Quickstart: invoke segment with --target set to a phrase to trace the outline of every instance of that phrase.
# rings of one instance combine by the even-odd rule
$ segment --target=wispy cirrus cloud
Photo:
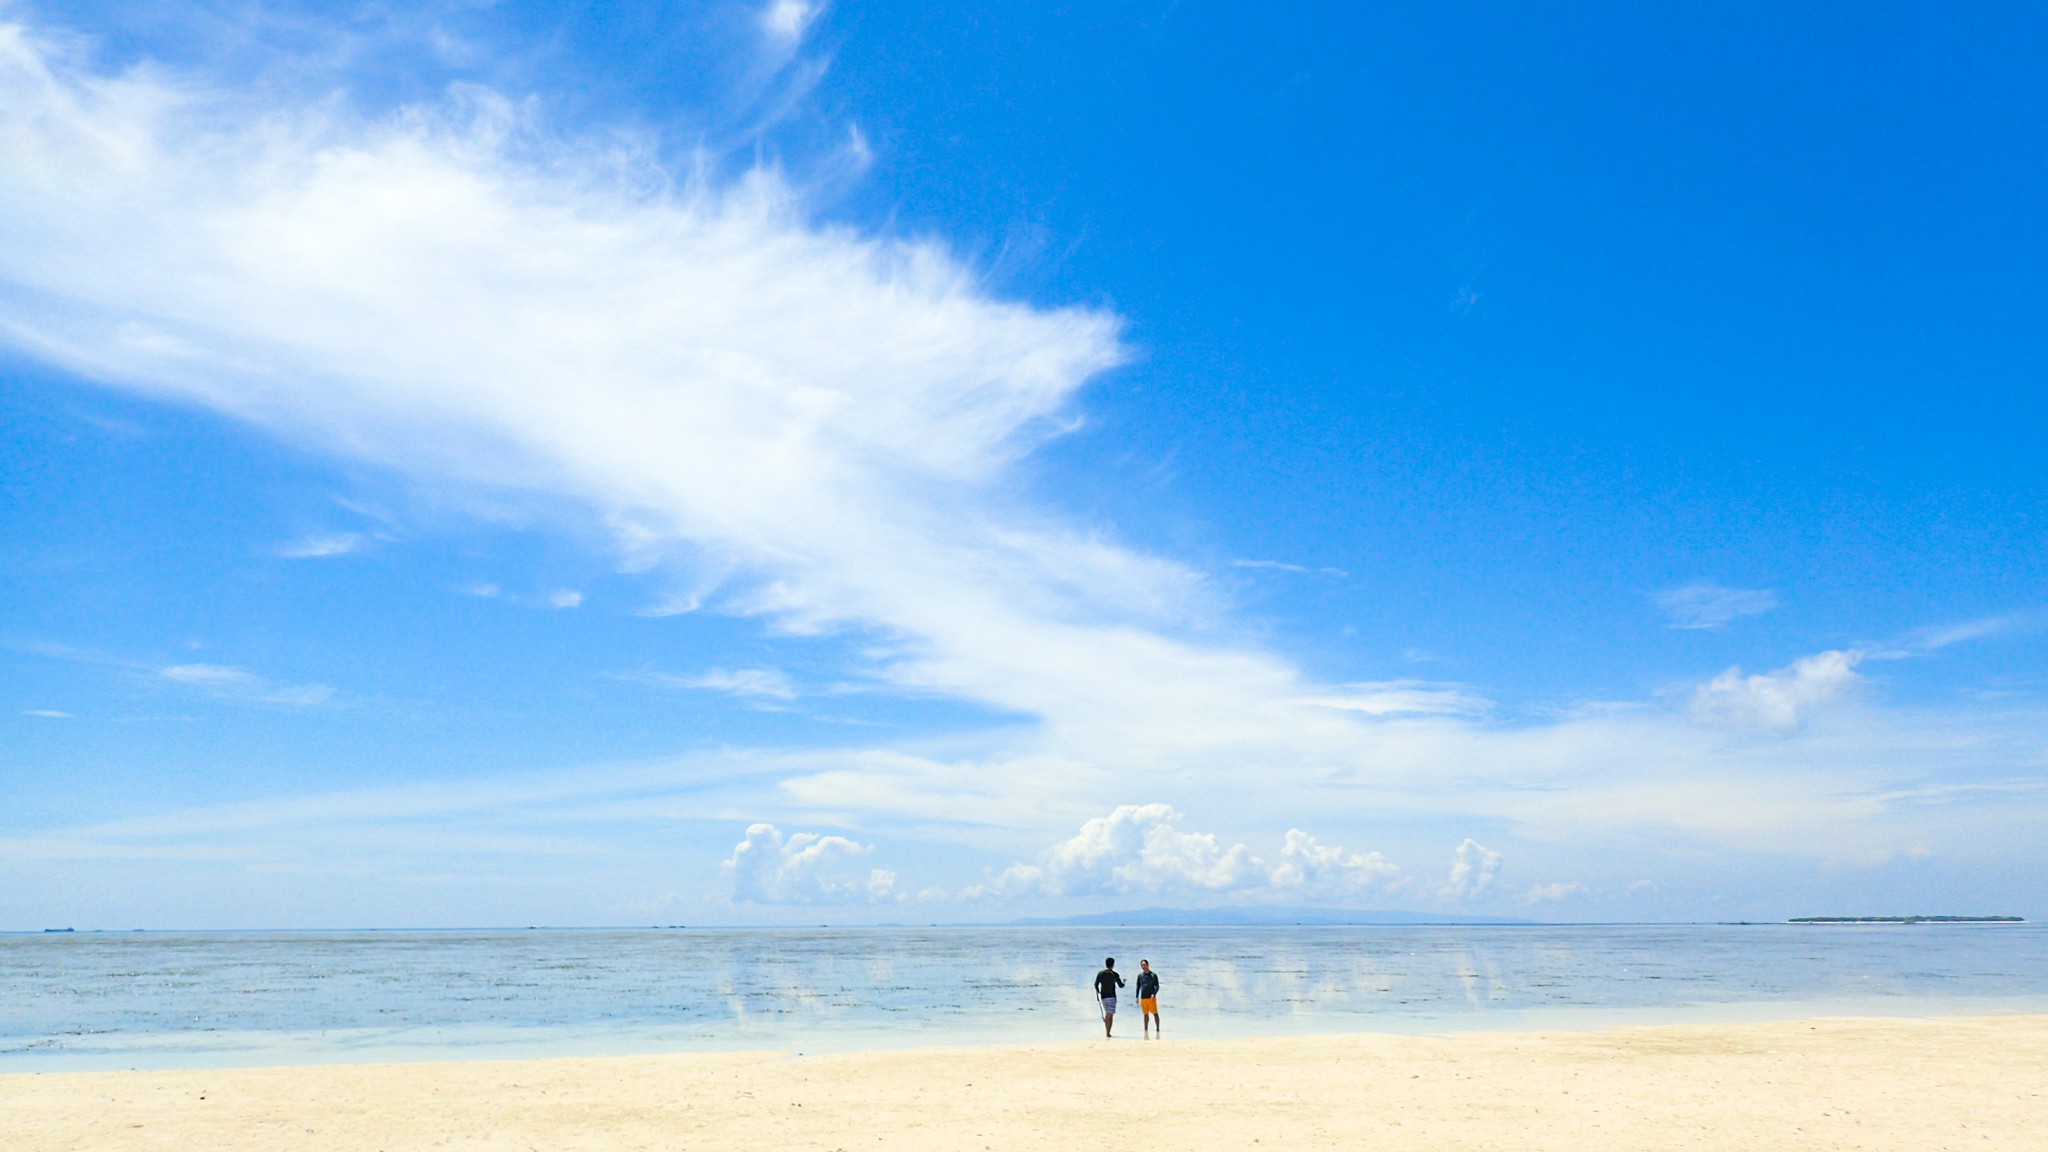
[[[364,537],[356,533],[339,532],[309,535],[278,549],[279,557],[291,559],[329,558],[350,554],[360,549],[364,542]]]
[[[2048,614],[2035,611],[1991,616],[1923,628],[1910,633],[1906,644],[1910,650],[1927,652],[1936,651],[1962,644],[2036,631],[2048,623]]]
[[[204,663],[187,663],[158,668],[158,675],[170,682],[192,688],[221,699],[299,707],[308,707],[326,703],[334,697],[336,691],[330,686],[318,683],[293,684],[266,678],[239,667]]]
[[[238,666],[206,662],[161,664],[66,644],[16,642],[5,645],[12,650],[74,664],[112,669],[148,685],[171,685],[193,690],[220,700],[305,707],[326,703],[336,695],[334,687],[320,683],[294,683],[270,678]],[[34,710],[24,714],[48,718],[72,718],[70,713],[51,710]]]
[[[1775,590],[1735,588],[1708,581],[1697,581],[1658,593],[1654,599],[1666,615],[1671,628],[1687,630],[1717,630],[1741,618],[1765,614],[1777,608],[1779,603]]]
[[[573,589],[559,589],[542,594],[528,595],[510,593],[495,582],[477,581],[461,586],[458,590],[461,594],[487,600],[497,600],[506,603],[529,608],[543,608],[560,611],[580,608],[586,599],[581,591]]]
[[[705,554],[744,579],[728,602],[797,630],[878,625],[898,638],[894,673],[922,687],[978,694],[1012,682],[1026,695],[1056,672],[1015,667],[1060,633],[1099,636],[1127,662],[1148,657],[1086,618],[1166,611],[1200,580],[1180,567],[1077,536],[1012,504],[995,485],[1007,464],[1060,427],[1052,419],[1088,376],[1121,360],[1114,318],[1078,310],[1040,311],[984,297],[971,273],[930,244],[873,241],[806,223],[790,189],[765,170],[731,186],[674,189],[663,172],[620,170],[622,156],[535,141],[510,105],[487,96],[386,122],[358,123],[326,106],[260,109],[142,76],[94,76],[14,27],[0,34],[0,164],[23,193],[0,212],[0,273],[13,288],[2,317],[13,343],[103,380],[210,405],[303,441],[439,480],[568,495],[632,531],[636,546],[685,566]],[[544,164],[523,161],[522,148],[555,149]]]
[[[650,672],[631,674],[626,678],[673,688],[716,692],[735,696],[787,701],[795,700],[799,694],[793,681],[782,670],[771,668],[747,668],[730,670],[714,668],[695,676],[680,676],[666,673]]]
[[[1487,712],[1492,702],[1460,685],[1414,680],[1396,680],[1345,685],[1329,694],[1304,697],[1301,702],[1313,706],[1378,717],[1441,715],[1475,715]]]
[[[1293,563],[1267,559],[1248,559],[1240,558],[1231,560],[1231,566],[1240,569],[1274,571],[1295,574],[1315,574],[1341,578],[1348,577],[1349,573],[1344,569],[1327,566],[1314,567]]]

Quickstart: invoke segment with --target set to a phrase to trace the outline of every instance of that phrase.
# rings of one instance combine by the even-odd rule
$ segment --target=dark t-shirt
[[[1137,997],[1141,999],[1156,998],[1158,994],[1159,980],[1156,973],[1147,971],[1140,973],[1135,982],[1135,990]]]
[[[1098,995],[1105,998],[1115,997],[1118,987],[1123,986],[1124,980],[1112,969],[1104,968],[1095,978],[1095,988]]]

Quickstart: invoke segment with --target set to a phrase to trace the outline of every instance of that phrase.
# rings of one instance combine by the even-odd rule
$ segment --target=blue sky
[[[1192,4],[974,7],[779,4],[9,5],[0,55],[0,861],[0,927],[94,927],[957,921],[1156,905],[1303,904],[1579,919],[1729,918],[1867,912],[2043,913],[2045,539],[2047,86],[2033,60],[2048,20],[2030,6],[1522,6],[1328,11]]]

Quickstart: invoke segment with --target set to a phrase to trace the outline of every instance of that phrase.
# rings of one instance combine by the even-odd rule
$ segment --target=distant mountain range
[[[1196,909],[1151,908],[1056,918],[1029,918],[1007,922],[1015,926],[1327,926],[1350,925],[1527,925],[1541,922],[1504,917],[1444,914],[1398,910],[1365,911],[1341,909],[1243,906]]]
[[[1970,916],[1962,915],[1911,915],[1907,916],[1817,916],[1792,918],[1786,922],[1793,924],[1820,925],[1843,924],[1847,925],[1870,924],[1903,925],[1936,924],[2025,923],[2024,917],[2008,915]]]

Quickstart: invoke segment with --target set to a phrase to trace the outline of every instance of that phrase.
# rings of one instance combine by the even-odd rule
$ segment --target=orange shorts
[[[1157,1014],[1158,1010],[1157,1002],[1157,998],[1141,998],[1139,1002],[1142,1013]]]

